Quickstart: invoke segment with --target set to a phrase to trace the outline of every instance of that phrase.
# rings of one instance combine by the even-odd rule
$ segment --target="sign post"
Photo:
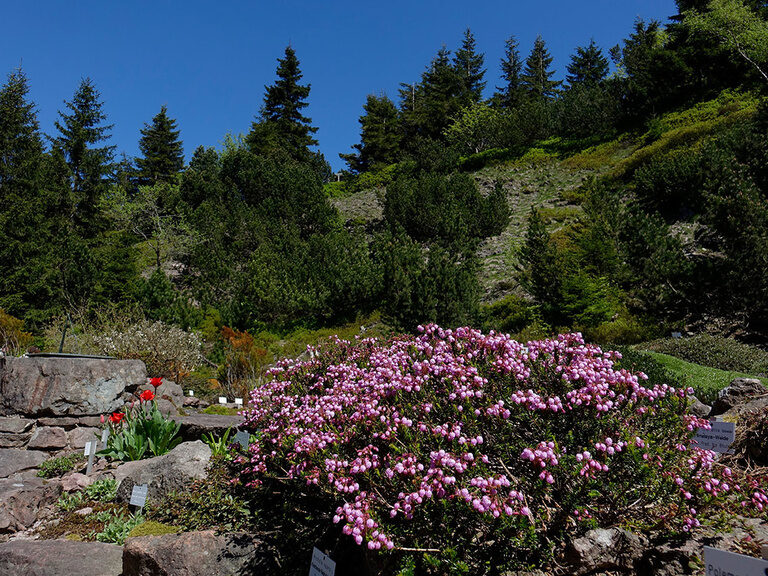
[[[135,506],[139,508],[143,508],[146,502],[148,489],[148,484],[143,484],[141,485],[134,485],[132,489],[130,500],[130,505]]]
[[[766,576],[768,573],[768,561],[752,557],[720,550],[704,546],[704,552],[705,574],[708,576],[727,576],[731,574],[741,576]]]
[[[88,456],[88,460],[87,464],[86,473],[87,476],[91,474],[95,456],[97,445],[96,441],[88,441],[85,445],[84,451],[84,455]]]
[[[227,404],[227,398],[225,397],[218,397],[218,403],[221,404]]]
[[[730,449],[731,444],[735,439],[735,423],[722,421],[711,421],[711,430],[699,429],[694,438],[699,448],[711,450],[721,453],[727,453]]]
[[[313,550],[311,565],[309,573],[309,576],[334,576],[336,564],[329,556],[325,554],[315,547]]]

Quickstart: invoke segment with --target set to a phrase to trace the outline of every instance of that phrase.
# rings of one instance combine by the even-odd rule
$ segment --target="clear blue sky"
[[[540,32],[555,59],[556,75],[561,78],[574,46],[586,44],[591,37],[606,51],[627,35],[636,17],[665,20],[676,12],[673,0],[540,0],[535,2],[510,0],[348,1],[311,0],[293,1],[116,1],[6,0],[3,4],[3,29],[0,35],[0,73],[3,77],[22,62],[31,84],[31,95],[38,108],[42,130],[51,134],[58,110],[72,95],[81,77],[91,76],[101,93],[110,122],[114,124],[112,143],[129,155],[137,155],[139,131],[165,103],[180,127],[187,159],[198,145],[219,146],[226,133],[246,133],[261,104],[264,85],[274,82],[276,62],[289,42],[295,47],[305,79],[312,86],[307,113],[319,129],[320,149],[336,170],[344,165],[337,156],[359,140],[359,117],[367,94],[385,92],[396,101],[399,82],[415,82],[442,44],[453,50],[460,42],[463,31],[469,25],[486,57],[488,93],[498,81],[498,65],[507,36],[516,34],[524,57]]]

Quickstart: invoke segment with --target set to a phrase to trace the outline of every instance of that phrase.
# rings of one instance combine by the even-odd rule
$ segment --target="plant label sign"
[[[249,445],[250,441],[250,434],[246,431],[238,431],[235,436],[235,443],[240,444],[242,448],[247,449]]]
[[[89,441],[85,443],[84,451],[84,455],[86,456],[90,456],[93,451],[94,453],[94,449],[93,444],[95,443],[91,441]]]
[[[699,448],[711,450],[721,453],[727,453],[731,445],[735,438],[735,423],[731,422],[715,421],[711,421],[711,429],[707,430],[699,429],[694,438]]]
[[[243,405],[243,399],[241,398],[235,398],[234,401],[236,405],[241,406]]]
[[[110,433],[109,429],[107,428],[102,431],[101,438],[102,445],[106,447]]]
[[[143,508],[146,502],[148,490],[148,484],[143,484],[141,485],[134,485],[132,489],[130,500],[130,505],[140,507],[138,508]]]
[[[334,576],[336,564],[329,556],[325,554],[315,547],[313,550],[312,559],[309,576]]]
[[[720,550],[704,546],[704,560],[707,576],[764,576],[768,575],[768,561],[752,557]]]
[[[188,393],[190,397],[194,397],[194,391],[190,389]]]
[[[227,398],[225,397],[219,397],[218,400],[219,404],[227,404]]]

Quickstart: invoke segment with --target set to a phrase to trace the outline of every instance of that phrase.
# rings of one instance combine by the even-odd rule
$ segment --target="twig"
[[[415,548],[397,547],[393,548],[398,551],[411,552],[430,552],[437,553],[443,550],[431,548]]]

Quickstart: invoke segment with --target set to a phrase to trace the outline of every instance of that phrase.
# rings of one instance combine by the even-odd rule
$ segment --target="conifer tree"
[[[515,108],[520,102],[522,98],[522,83],[521,74],[523,65],[518,46],[518,42],[514,36],[510,36],[505,43],[505,49],[504,56],[501,61],[502,78],[504,82],[502,86],[497,86],[497,91],[494,96],[494,103],[502,108],[509,109]]]
[[[60,120],[54,123],[60,135],[53,139],[54,149],[60,151],[66,161],[70,174],[70,204],[73,217],[81,235],[87,238],[95,237],[101,225],[98,217],[99,203],[108,185],[108,177],[111,173],[115,146],[101,145],[110,138],[111,125],[104,124],[106,117],[102,109],[103,104],[100,100],[100,94],[90,79],[85,77],[81,82],[71,101],[64,103],[69,112],[59,112]]]
[[[180,131],[176,129],[176,121],[167,115],[167,107],[163,105],[159,113],[154,116],[151,124],[146,124],[141,131],[141,138],[139,144],[143,157],[136,160],[138,171],[138,185],[153,185],[160,182],[171,183],[183,167],[183,144],[179,139]]]
[[[476,52],[476,42],[471,30],[466,28],[464,35],[461,48],[454,53],[453,64],[454,68],[461,84],[461,92],[459,97],[463,106],[478,102],[482,99],[482,92],[486,85],[484,78],[485,73],[484,64],[484,54]]]
[[[550,69],[553,59],[547,49],[543,39],[540,34],[536,39],[532,50],[525,63],[525,68],[521,77],[522,83],[528,94],[535,99],[545,99],[554,97],[561,82],[550,80],[556,71]]]
[[[309,105],[306,101],[309,95],[311,86],[299,84],[303,75],[299,67],[299,62],[293,49],[290,45],[285,48],[284,58],[278,59],[277,78],[275,84],[265,87],[264,102],[260,112],[260,119],[254,122],[250,133],[247,138],[247,142],[256,153],[265,153],[275,145],[282,146],[295,157],[305,158],[308,152],[308,147],[317,145],[318,141],[311,136],[318,130],[311,123],[311,118],[304,116],[301,111]]]
[[[570,64],[567,67],[568,73],[566,77],[568,84],[572,86],[577,85],[596,85],[606,78],[609,69],[607,58],[603,55],[602,51],[595,43],[592,39],[587,47],[577,47],[576,53],[572,55]]]
[[[378,165],[386,165],[396,161],[399,150],[401,136],[400,131],[398,113],[396,106],[386,95],[377,96],[370,94],[367,98],[364,108],[364,114],[358,119],[361,126],[361,142],[353,146],[357,153],[339,155],[347,162],[351,170],[358,172],[366,171]]]

